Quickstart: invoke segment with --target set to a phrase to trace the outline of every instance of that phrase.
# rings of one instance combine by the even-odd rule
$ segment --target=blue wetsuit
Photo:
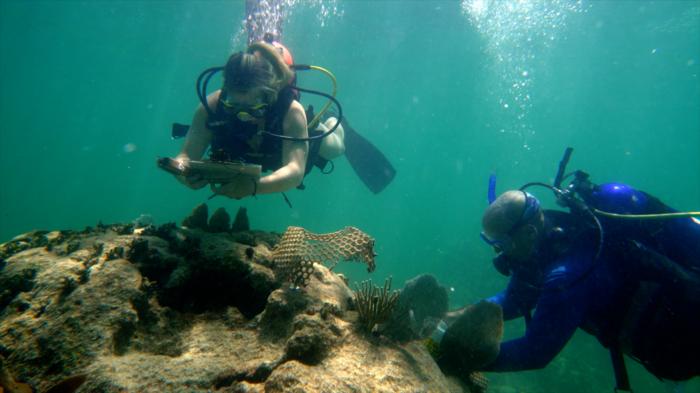
[[[609,220],[603,224],[606,230],[605,243],[599,259],[594,258],[598,248],[597,229],[581,225],[586,221],[563,212],[545,211],[545,231],[548,236],[536,255],[539,271],[515,270],[506,290],[488,299],[502,306],[505,320],[526,316],[527,326],[525,337],[503,342],[497,359],[486,367],[484,371],[513,371],[543,368],[556,356],[579,327],[596,336],[605,347],[615,346],[638,360],[657,376],[677,380],[687,379],[700,373],[700,300],[663,268],[645,266],[643,260],[651,259],[650,266],[659,264],[652,256],[673,254],[673,262],[686,266],[692,271],[700,268],[700,223],[688,218],[656,221],[653,236],[643,237],[642,224],[632,221],[620,223]],[[601,186],[597,197],[602,201],[619,200],[617,206],[604,206],[608,211],[632,213],[660,212],[658,206],[645,199],[646,210],[630,208],[630,203],[639,203],[639,191],[625,189],[626,197],[608,192]],[[531,309],[535,309],[534,315],[529,319]]]

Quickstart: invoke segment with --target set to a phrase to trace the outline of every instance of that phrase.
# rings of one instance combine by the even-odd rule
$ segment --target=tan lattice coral
[[[273,258],[277,271],[281,274],[282,279],[290,282],[298,286],[305,286],[313,272],[313,263],[325,264],[329,269],[333,269],[338,262],[345,261],[352,261],[366,263],[368,272],[374,271],[375,267],[374,239],[355,227],[346,227],[341,230],[326,234],[316,234],[308,231],[301,227],[289,226],[273,251]]]

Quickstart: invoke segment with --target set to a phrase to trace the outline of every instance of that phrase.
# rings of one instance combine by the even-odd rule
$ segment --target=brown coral
[[[194,208],[191,214],[183,220],[182,225],[183,226],[188,228],[207,229],[208,210],[208,206],[205,204],[200,204]]]
[[[222,206],[214,212],[209,220],[208,229],[211,232],[228,232],[230,229],[230,216]]]

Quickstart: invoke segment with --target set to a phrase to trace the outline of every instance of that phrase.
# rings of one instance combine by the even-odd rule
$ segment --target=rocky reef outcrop
[[[342,277],[315,263],[308,284],[300,289],[278,279],[272,254],[280,234],[249,230],[247,218],[237,216],[234,232],[229,225],[229,216],[222,211],[209,221],[202,207],[181,226],[100,225],[80,231],[36,231],[18,237],[0,246],[0,369],[36,392],[46,392],[59,384],[60,391],[105,392],[468,392],[459,381],[445,377],[421,342],[404,343],[358,331],[352,293]]]

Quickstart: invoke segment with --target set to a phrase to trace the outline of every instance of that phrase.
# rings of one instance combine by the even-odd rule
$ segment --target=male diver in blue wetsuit
[[[527,330],[523,337],[503,342],[496,360],[481,367],[482,371],[513,371],[543,368],[560,352],[578,327],[595,336],[611,353],[619,390],[630,390],[622,353],[640,362],[658,378],[680,381],[700,375],[700,222],[695,218],[699,213],[678,213],[650,195],[619,183],[596,186],[590,183],[586,174],[578,171],[572,185],[565,191],[549,186],[572,209],[572,213],[542,209],[534,196],[522,190],[507,191],[494,200],[484,213],[482,238],[499,253],[493,262],[498,271],[511,277],[508,288],[487,300],[501,305],[505,321],[524,316]],[[473,370],[459,369],[470,349],[460,346],[462,332],[448,328],[441,339],[438,362],[447,373],[459,375]],[[452,314],[453,320],[461,317],[459,311]]]

